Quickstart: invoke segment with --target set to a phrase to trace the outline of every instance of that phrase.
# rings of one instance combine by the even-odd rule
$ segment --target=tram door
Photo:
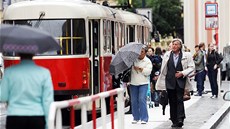
[[[100,65],[99,59],[100,55],[100,29],[99,31],[100,25],[100,21],[98,20],[93,20],[89,22],[89,37],[90,47],[89,45],[90,51],[90,57],[91,57],[90,61],[91,73],[90,71],[91,77],[91,93],[94,94],[99,93],[100,89],[100,85],[99,87],[100,81],[100,73],[99,75],[100,69],[99,71]]]

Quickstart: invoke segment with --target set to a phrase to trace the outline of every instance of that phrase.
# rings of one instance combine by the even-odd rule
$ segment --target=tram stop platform
[[[220,91],[219,95],[217,99],[212,99],[210,98],[211,94],[212,96],[208,80],[205,83],[205,91],[209,91],[201,97],[192,95],[191,100],[185,101],[185,107],[186,119],[184,120],[184,124],[183,129],[213,129],[217,127],[217,126],[226,115],[229,114],[230,108],[230,102],[224,101],[223,99],[223,95],[225,91],[230,90],[230,81],[223,81],[220,87]],[[160,107],[149,108],[149,122],[145,125],[139,123],[137,124],[132,124],[131,122],[133,118],[132,115],[125,115],[125,129],[171,129],[171,125],[172,125],[171,121],[168,119],[170,118],[169,113],[169,107],[167,104],[165,115],[162,115],[162,109],[161,105]],[[229,129],[230,125],[230,119],[229,121],[229,125],[224,126],[227,128],[221,128],[224,129]],[[196,84],[197,83],[193,82],[194,89],[196,89]]]
[[[205,81],[205,91],[209,91],[201,97],[197,96],[192,96],[190,100],[189,101],[185,101],[185,106],[186,118],[184,121],[184,125],[181,129],[229,129],[230,125],[230,116],[227,118],[229,119],[228,126],[226,123],[224,126],[218,127],[218,125],[226,115],[230,115],[230,102],[224,101],[223,99],[223,95],[226,91],[230,90],[230,82],[228,81],[223,81],[220,87],[220,90],[218,98],[214,99],[209,98],[211,95],[209,83],[208,81]],[[162,114],[162,109],[161,105],[158,107],[148,108],[149,118],[149,120],[147,124],[140,124],[142,123],[133,124],[131,123],[133,119],[132,115],[130,114],[125,114],[124,119],[124,129],[172,129],[171,126],[172,123],[169,119],[169,106],[167,105],[165,113],[165,115]],[[0,120],[0,125],[1,129],[4,129],[5,119],[5,110],[1,109]],[[107,125],[107,129],[111,129],[111,121],[110,114],[106,116]],[[96,121],[97,125],[97,129],[102,129],[101,118],[98,118]],[[115,111],[115,129],[118,129],[117,111],[116,113]],[[93,129],[92,125],[92,121],[87,124],[87,129]],[[194,81],[193,84],[195,91],[196,89],[196,85]],[[77,129],[81,129],[81,125],[74,128]],[[125,107],[125,112],[127,112],[129,108],[128,106],[126,109]],[[4,106],[0,106],[1,108]]]
[[[186,118],[184,121],[184,125],[181,129],[229,129],[230,125],[230,121],[229,119],[228,125],[225,125],[220,128],[216,126],[222,121],[222,119],[227,116],[225,115],[230,115],[230,102],[224,101],[223,99],[223,95],[226,91],[230,90],[230,82],[228,81],[223,81],[220,87],[220,91],[218,98],[214,99],[210,98],[212,96],[210,87],[208,81],[205,81],[205,91],[207,91],[207,94],[203,94],[203,96],[201,97],[192,95],[191,99],[189,101],[185,101],[185,106]],[[147,124],[141,124],[140,122],[136,124],[132,124],[131,121],[132,123],[133,118],[131,114],[125,114],[124,123],[124,129],[172,129],[171,127],[172,123],[169,119],[169,106],[167,105],[165,113],[165,115],[162,114],[162,109],[161,105],[158,107],[148,108],[149,118],[149,120]],[[108,115],[107,118],[107,129],[111,129],[110,115]],[[97,129],[102,129],[101,124],[100,126],[101,121],[99,117],[97,120]],[[115,112],[115,129],[118,129],[117,125],[119,124],[117,120],[117,115]],[[86,129],[91,129],[93,124],[89,124],[88,128]],[[195,91],[196,89],[196,85],[194,81],[193,84]],[[125,109],[127,113],[129,107]]]

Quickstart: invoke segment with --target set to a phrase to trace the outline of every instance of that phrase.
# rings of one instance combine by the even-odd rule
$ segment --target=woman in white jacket
[[[134,66],[132,67],[131,76],[130,86],[131,98],[132,98],[131,101],[132,111],[133,119],[132,124],[136,124],[140,119],[141,123],[141,124],[145,124],[148,122],[148,118],[147,103],[147,92],[149,80],[149,75],[151,74],[152,68],[152,64],[149,58],[147,57],[146,56],[147,49],[146,45],[143,49],[142,47],[141,53],[138,59],[134,62]]]

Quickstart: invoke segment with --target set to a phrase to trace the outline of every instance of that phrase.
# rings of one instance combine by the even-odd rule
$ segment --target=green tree
[[[182,4],[180,1],[182,0],[145,0],[146,4],[146,8],[152,8],[152,16],[153,26],[159,31],[162,36],[166,36],[171,34],[175,37],[178,37],[183,38],[183,19],[181,16],[181,15],[183,12]],[[132,2],[133,8],[142,8],[142,0],[132,0]],[[127,2],[127,0],[118,0],[118,3],[122,3]]]

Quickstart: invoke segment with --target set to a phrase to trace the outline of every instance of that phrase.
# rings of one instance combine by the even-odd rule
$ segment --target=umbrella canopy
[[[61,48],[55,39],[49,34],[41,30],[27,26],[21,26],[17,25],[17,26],[3,24],[1,25],[0,26],[0,52],[8,52],[27,53],[35,54],[38,53],[43,53],[49,51],[51,51],[60,50]]]
[[[141,50],[144,45],[145,44],[130,42],[132,43],[128,43],[128,44],[121,48],[120,49],[114,57],[110,65],[110,74],[117,76],[119,74],[131,67],[136,59],[138,58],[141,52]]]

